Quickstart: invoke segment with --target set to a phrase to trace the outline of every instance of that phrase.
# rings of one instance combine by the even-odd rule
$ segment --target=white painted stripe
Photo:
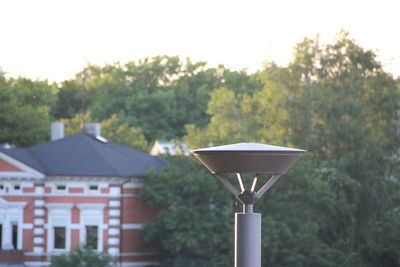
[[[44,234],[44,229],[42,228],[34,228],[34,234],[39,235]]]
[[[79,224],[71,224],[69,225],[71,230],[80,230],[81,229],[81,225]]]
[[[109,212],[109,216],[120,216],[120,210],[118,209],[110,209]]]
[[[108,247],[108,253],[114,256],[118,255],[119,253],[119,248],[114,247],[110,247],[109,249]]]
[[[39,216],[43,216],[44,214],[44,209],[42,208],[35,208],[34,211],[34,215]]]
[[[44,223],[44,219],[40,218],[36,218],[35,220],[34,218],[34,224],[37,225],[43,225]]]
[[[44,238],[40,237],[35,237],[33,241],[34,245],[40,245],[44,243]]]
[[[127,230],[138,229],[142,229],[144,228],[144,224],[122,224],[122,229]]]
[[[40,199],[38,199],[34,201],[35,208],[36,207],[40,207],[44,206],[45,203],[44,200]],[[25,193],[24,195],[26,195]]]
[[[108,244],[112,245],[116,245],[119,244],[120,240],[121,239],[114,237],[110,237],[112,238],[108,238]]]
[[[110,228],[108,232],[109,235],[119,235],[120,233],[120,232],[119,228]]]
[[[109,206],[112,207],[120,207],[121,203],[119,200],[110,200],[109,202]]]
[[[34,255],[36,255],[40,253],[43,253],[44,251],[44,247],[40,246],[35,246],[33,250],[34,251]],[[25,254],[26,256],[26,253]]]
[[[130,182],[123,184],[123,188],[142,188],[143,186],[143,181],[137,180],[139,181]]]
[[[120,224],[120,220],[118,219],[110,219],[109,221],[109,225],[119,225]]]
[[[110,191],[109,189],[110,194],[115,196],[116,195],[120,195],[121,191],[121,188],[119,187],[110,187]]]
[[[35,188],[35,192],[37,195],[41,195],[45,193],[45,191],[44,186],[36,186]]]
[[[23,229],[33,229],[33,224],[22,224],[21,227]]]

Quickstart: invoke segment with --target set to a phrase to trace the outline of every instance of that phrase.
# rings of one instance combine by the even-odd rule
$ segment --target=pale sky
[[[332,42],[335,35],[340,29],[349,30],[351,38],[355,39],[364,49],[377,49],[380,61],[384,63],[386,71],[393,73],[396,78],[400,73],[400,0],[265,0],[261,1],[253,0],[132,0],[128,1],[118,0],[107,1],[97,0],[0,0],[0,67],[11,76],[21,75],[35,79],[48,79],[52,81],[61,81],[71,78],[89,63],[101,65],[118,61],[124,63],[158,55],[178,55],[183,58],[189,57],[194,61],[207,61],[210,67],[221,63],[234,70],[247,69],[251,72],[261,68],[264,60],[273,60],[282,65],[286,65],[291,56],[293,47],[305,37],[313,38],[320,33],[324,42]]]

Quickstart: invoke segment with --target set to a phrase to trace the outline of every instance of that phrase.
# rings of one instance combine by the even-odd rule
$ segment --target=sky
[[[261,69],[265,61],[274,61],[284,66],[290,61],[294,46],[306,37],[313,38],[320,33],[323,42],[332,43],[336,33],[343,29],[349,31],[350,35],[362,48],[375,50],[386,71],[397,77],[400,73],[400,0],[248,0],[109,0],[0,0],[0,68],[10,76],[23,76],[33,79],[45,79],[58,82],[72,78],[88,64],[102,65],[117,62],[124,63],[158,55],[189,57],[193,61],[207,61],[210,67],[222,64],[234,70],[246,69],[251,72]]]

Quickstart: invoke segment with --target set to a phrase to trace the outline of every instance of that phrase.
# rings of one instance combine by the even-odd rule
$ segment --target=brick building
[[[157,262],[156,250],[143,241],[143,223],[157,214],[158,210],[147,207],[138,196],[145,175],[151,169],[159,173],[167,164],[156,157],[107,140],[95,134],[80,133],[63,138],[63,133],[52,137],[53,141],[27,148],[0,149],[0,262],[22,262],[27,266],[45,266],[51,256],[73,250],[80,244],[87,244],[99,251],[104,251],[114,256],[120,266],[142,266]]]

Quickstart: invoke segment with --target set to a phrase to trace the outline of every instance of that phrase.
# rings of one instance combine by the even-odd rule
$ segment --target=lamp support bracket
[[[217,177],[227,188],[235,197],[239,197],[237,196],[241,193],[226,179],[225,175],[224,177],[221,173],[215,173],[215,174]]]
[[[282,174],[277,174],[273,175],[255,195],[257,198],[261,198],[268,189],[279,179]]]
[[[217,177],[227,188],[244,206],[244,212],[252,213],[253,208],[253,204],[262,197],[271,186],[279,179],[282,174],[275,174],[263,185],[259,191],[255,192],[255,186],[259,178],[259,173],[254,178],[253,183],[251,189],[245,189],[243,183],[241,174],[237,173],[238,182],[242,191],[240,192],[236,187],[231,184],[225,176],[221,173],[214,173]]]

